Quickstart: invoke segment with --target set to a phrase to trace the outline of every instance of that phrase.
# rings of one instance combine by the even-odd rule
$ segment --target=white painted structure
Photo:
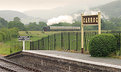
[[[53,57],[58,58],[69,60],[80,62],[91,64],[96,65],[109,67],[121,69],[121,66],[119,65],[111,64],[99,62],[93,61],[85,60],[78,58],[69,57],[68,55],[68,57],[63,55],[58,55],[55,53],[49,53],[49,50],[48,53],[43,51],[39,51],[33,50],[35,51],[31,50],[25,50],[24,52],[32,53],[41,55]]]

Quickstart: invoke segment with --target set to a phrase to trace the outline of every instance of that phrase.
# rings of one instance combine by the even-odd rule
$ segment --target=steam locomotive
[[[43,27],[43,30],[46,31],[80,31],[80,27],[72,26],[46,26],[48,27]]]

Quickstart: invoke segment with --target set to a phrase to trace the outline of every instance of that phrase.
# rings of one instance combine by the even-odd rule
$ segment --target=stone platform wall
[[[43,72],[121,72],[121,70],[116,68],[107,67],[99,65],[96,65],[84,63],[70,60],[59,58],[42,55],[34,54],[33,53],[21,52],[20,54],[12,55],[13,56],[8,56],[7,58],[17,63],[30,67],[40,70]]]

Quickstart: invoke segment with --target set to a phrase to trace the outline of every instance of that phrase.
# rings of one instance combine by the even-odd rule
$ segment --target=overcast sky
[[[24,11],[31,10],[35,9],[33,10],[38,9],[51,9],[59,7],[62,7],[71,6],[69,7],[74,6],[80,6],[80,8],[87,8],[100,5],[113,1],[116,1],[114,0],[0,0],[0,10],[15,10],[23,12]]]

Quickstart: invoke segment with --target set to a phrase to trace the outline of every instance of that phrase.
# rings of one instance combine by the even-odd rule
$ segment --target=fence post
[[[42,47],[44,50],[44,38],[42,38]]]
[[[76,34],[76,52],[78,49],[78,31]]]
[[[30,42],[30,50],[32,50],[32,42]]]
[[[61,47],[63,50],[63,33],[61,33]]]
[[[34,46],[34,42],[32,42],[33,47],[33,51],[35,47]]]
[[[70,32],[68,32],[68,50],[70,50]]]
[[[41,40],[41,50],[43,50],[43,37]]]
[[[84,50],[87,51],[87,34],[88,33],[84,32]]]
[[[40,40],[38,40],[38,51],[40,48]]]
[[[96,36],[96,31],[95,34]]]
[[[38,41],[35,41],[35,50],[38,50]]]
[[[119,47],[119,49],[121,45],[120,44],[121,44],[120,41],[121,40],[120,37],[121,36],[119,32]],[[121,50],[120,48],[119,50]]]
[[[48,37],[48,50],[50,50],[49,47],[49,34]]]
[[[121,39],[120,37],[121,35],[119,32],[119,46],[120,50],[119,48],[120,52],[119,55],[121,55],[121,41],[120,43]]]
[[[12,50],[10,46],[10,54],[12,54]]]
[[[54,51],[56,48],[56,34],[54,34]]]

